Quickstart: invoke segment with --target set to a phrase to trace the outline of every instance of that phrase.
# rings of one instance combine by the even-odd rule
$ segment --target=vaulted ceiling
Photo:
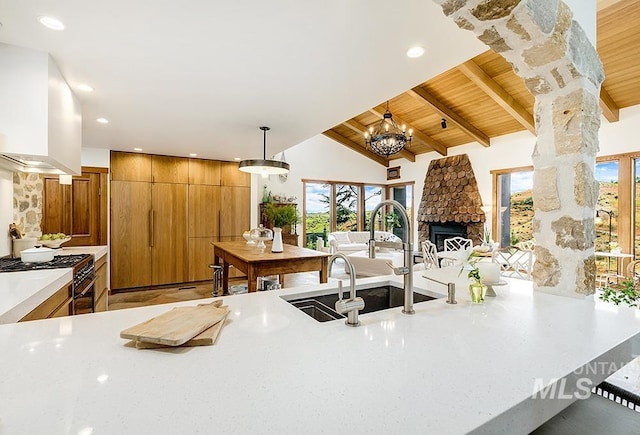
[[[413,88],[409,89],[389,100],[389,107],[397,124],[413,130],[412,144],[390,159],[403,158],[414,162],[416,155],[434,151],[443,156],[447,154],[449,148],[474,142],[486,147],[490,146],[491,138],[524,130],[535,134],[533,115],[534,98],[525,87],[523,80],[514,73],[511,65],[498,54],[489,50]],[[640,23],[640,2],[636,0],[600,0],[598,4],[597,27],[597,48],[605,70],[605,78],[601,93],[601,104],[604,122],[617,122],[619,118],[619,109],[640,104],[640,87],[637,83],[640,75],[640,35],[637,30]],[[364,132],[379,124],[386,107],[386,101],[341,123],[324,132],[326,136],[385,166],[389,166],[389,159],[378,155],[367,149],[364,142]],[[442,119],[446,119],[446,129],[442,125]]]

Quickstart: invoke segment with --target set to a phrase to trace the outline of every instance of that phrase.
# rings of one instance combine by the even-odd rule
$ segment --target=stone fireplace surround
[[[447,234],[452,237],[458,235],[472,239],[474,246],[482,242],[486,217],[482,209],[482,200],[477,185],[476,179],[468,156],[464,154],[439,159],[431,161],[425,178],[423,193],[417,215],[419,243],[426,239],[436,243],[438,250],[442,250],[442,245]],[[434,234],[432,228],[437,230],[438,235]]]

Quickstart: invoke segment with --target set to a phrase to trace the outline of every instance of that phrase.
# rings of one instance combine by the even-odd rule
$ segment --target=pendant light
[[[376,130],[372,126],[369,133],[364,134],[366,147],[377,154],[388,158],[388,157],[401,151],[406,145],[411,143],[412,137],[412,131],[410,128],[408,137],[407,137],[404,124],[401,129],[395,122],[389,109],[389,101],[387,101],[386,110]]]
[[[263,126],[259,127],[263,132],[263,160],[242,160],[239,165],[239,170],[245,172],[255,174],[260,174],[265,178],[271,175],[287,174],[290,168],[289,164],[283,161],[269,160],[266,159],[266,134],[270,127]]]

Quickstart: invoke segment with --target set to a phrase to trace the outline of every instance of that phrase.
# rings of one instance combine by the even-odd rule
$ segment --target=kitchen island
[[[214,346],[160,350],[137,350],[119,337],[119,331],[177,306],[196,305],[194,301],[0,326],[1,367],[4,374],[0,379],[0,427],[3,433],[56,434],[288,433],[510,433],[527,433],[573,401],[531,398],[535,388],[567,378],[566,395],[578,372],[596,385],[611,373],[582,370],[600,361],[621,366],[632,359],[633,347],[640,344],[640,311],[587,299],[576,299],[533,293],[529,282],[512,279],[482,305],[471,305],[467,288],[457,288],[458,305],[446,304],[444,298],[415,304],[415,316],[403,315],[400,308],[360,315],[361,327],[347,327],[342,320],[319,323],[282,299],[325,293],[336,286],[335,282],[314,286],[223,297],[231,310],[228,322]],[[443,296],[443,289],[415,272],[415,287],[424,293]],[[398,276],[358,279],[358,287],[387,283],[401,286]]]

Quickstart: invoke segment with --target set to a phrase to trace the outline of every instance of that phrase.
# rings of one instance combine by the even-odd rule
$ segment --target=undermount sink
[[[359,312],[363,314],[402,306],[404,302],[404,289],[389,285],[375,287],[357,290],[357,296],[362,298],[365,303],[365,308]],[[309,296],[302,298],[286,300],[291,304],[319,322],[324,322],[344,318],[345,316],[335,311],[335,304],[338,299],[337,293],[325,295],[315,296]],[[414,292],[414,302],[417,303],[437,299],[433,297]]]

